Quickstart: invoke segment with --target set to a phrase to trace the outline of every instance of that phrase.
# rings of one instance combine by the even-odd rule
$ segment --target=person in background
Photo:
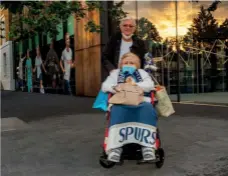
[[[52,82],[52,88],[56,88],[56,79],[59,78],[59,59],[57,54],[54,49],[54,41],[52,41],[50,45],[50,50],[48,51],[44,65],[48,68],[48,72],[50,75]]]
[[[108,72],[110,72],[115,69],[118,68],[118,64],[120,63],[120,58],[125,54],[129,52],[131,52],[135,54],[140,58],[140,62],[141,68],[144,68],[144,57],[147,51],[143,40],[139,39],[134,33],[136,29],[136,22],[133,18],[129,17],[126,17],[120,21],[120,32],[118,32],[114,35],[111,37],[106,46],[102,55],[102,63],[105,68]]]
[[[32,79],[33,75],[32,62],[32,61],[29,54],[29,49],[27,50],[26,61],[26,78],[27,82],[28,92],[33,92],[33,84]]]
[[[36,49],[36,55],[37,53],[35,60],[35,68],[33,70],[34,73],[36,70],[37,74],[37,79],[39,80],[40,86],[40,93],[46,93],[44,92],[43,81],[43,76],[41,67],[41,65],[45,73],[47,72],[42,61],[41,55],[40,53],[40,49],[38,46]]]
[[[69,34],[66,34],[65,38],[65,42],[66,46],[62,53],[60,64],[61,69],[64,75],[64,89],[65,93],[67,93],[71,95],[72,95],[71,87],[70,84],[70,80],[71,68],[74,67],[74,63],[72,61],[72,57],[73,57],[71,48],[70,47],[70,39]]]
[[[20,87],[23,92],[24,88],[24,84],[23,86],[24,79],[24,75],[23,70],[24,72],[23,64],[26,57],[25,55],[22,59],[22,53],[18,54],[20,55],[19,60],[19,64],[17,68],[18,70],[18,79],[19,89]]]

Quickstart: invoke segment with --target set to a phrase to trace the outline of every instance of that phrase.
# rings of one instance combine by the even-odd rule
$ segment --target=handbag
[[[158,115],[163,117],[167,117],[175,113],[172,103],[168,95],[165,87],[163,86],[157,86],[156,88],[156,92],[155,96],[158,101],[158,102],[155,107],[157,109]]]
[[[160,85],[157,80],[153,77],[153,74],[152,76],[151,74],[152,78],[157,85],[156,88],[155,98],[159,101],[158,102],[155,106],[156,109],[159,116],[163,117],[167,117],[175,113],[175,110],[174,109],[171,101],[165,87]]]
[[[139,86],[135,85],[134,85],[123,83],[124,84],[120,84],[119,87],[121,91],[120,91],[115,94],[109,99],[109,103],[112,104],[130,105],[138,105],[143,102],[144,97],[143,96],[143,91]]]

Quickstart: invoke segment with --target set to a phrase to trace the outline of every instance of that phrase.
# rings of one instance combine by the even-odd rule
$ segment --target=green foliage
[[[33,36],[38,33],[49,34],[51,38],[54,38],[58,33],[56,26],[62,22],[66,22],[69,16],[73,14],[77,20],[81,20],[81,19],[86,17],[87,11],[100,10],[104,10],[101,6],[101,1],[86,1],[86,7],[79,1],[54,1],[50,2],[40,1],[13,1],[11,2],[3,1],[1,5],[5,8],[8,8],[11,13],[13,13],[13,16],[10,29],[9,36],[14,40],[26,39]],[[108,9],[108,10],[115,21],[127,15],[122,9],[123,2],[118,2],[120,3],[115,4],[112,9]],[[85,26],[85,30],[92,32],[101,32],[101,26],[95,24],[95,22],[90,20]],[[27,11],[27,13],[24,12]]]
[[[91,20],[89,21],[88,22],[85,26],[85,30],[91,32],[101,32],[102,30],[101,26],[95,24],[94,21]]]
[[[163,39],[162,38],[159,34],[159,33],[154,24],[147,19],[143,17],[138,20],[138,37],[144,40],[151,40],[159,42]]]
[[[127,16],[125,15],[129,14],[125,12],[122,10],[122,7],[124,3],[124,1],[121,1],[117,3],[114,3],[112,8],[107,10],[109,11],[109,13],[112,18],[113,21],[118,22],[123,18]]]

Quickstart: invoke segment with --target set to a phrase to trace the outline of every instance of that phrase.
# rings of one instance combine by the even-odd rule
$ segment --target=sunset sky
[[[163,38],[175,36],[176,32],[175,23],[175,2],[173,1],[138,1],[138,18],[144,17],[150,20],[157,28],[160,34]],[[211,1],[200,1],[197,3],[190,3],[187,1],[179,1],[178,4],[178,31],[179,35],[185,35],[187,32],[187,28],[191,26],[192,22],[192,19],[197,16],[198,13],[201,5],[203,5],[207,8],[213,2]],[[224,18],[228,18],[228,1],[221,0],[223,1],[218,5],[218,9],[214,12],[213,13],[214,16],[220,24],[226,19]],[[136,1],[125,1],[125,3],[123,7],[125,11],[129,13],[129,15],[136,19]]]

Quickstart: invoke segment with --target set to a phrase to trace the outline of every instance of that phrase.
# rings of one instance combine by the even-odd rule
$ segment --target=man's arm
[[[41,60],[41,64],[43,69],[45,73],[47,73],[46,68],[44,66],[42,59]]]
[[[36,65],[33,70],[34,73],[36,70]]]
[[[75,68],[75,60],[73,58],[72,49],[71,51],[71,68]]]
[[[56,64],[58,64],[59,66],[60,62],[59,64],[59,59],[57,54],[54,50],[53,53],[55,58]]]
[[[115,67],[111,62],[111,60],[114,60],[112,59],[114,56],[113,50],[114,42],[115,38],[113,37],[111,37],[106,45],[104,50],[102,54],[102,63],[106,70],[110,71],[109,72],[117,68],[115,68]]]
[[[60,62],[60,67],[63,73],[65,72],[63,65],[63,61],[64,57],[63,51],[62,54]]]
[[[35,72],[37,67],[36,64],[37,66],[37,59],[35,59],[35,65],[33,70],[31,71]]]
[[[51,50],[49,50],[46,56],[46,58],[44,62],[45,67],[49,59],[50,51]]]

